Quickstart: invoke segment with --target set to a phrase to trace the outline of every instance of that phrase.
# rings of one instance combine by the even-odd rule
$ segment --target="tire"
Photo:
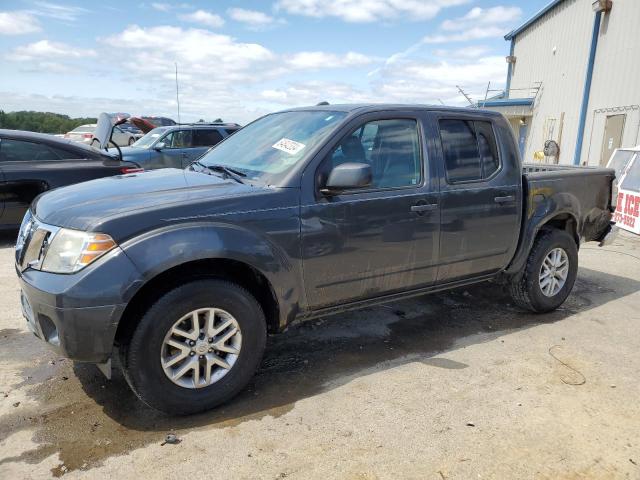
[[[123,354],[124,364],[124,375],[132,389],[142,401],[153,408],[172,415],[186,415],[208,410],[230,399],[246,386],[258,367],[263,355],[266,339],[266,321],[261,307],[254,297],[239,285],[222,280],[206,279],[191,282],[166,293],[149,308],[136,328]],[[178,320],[189,317],[194,310],[215,308],[234,319],[241,333],[239,351],[229,369],[215,366],[213,372],[226,371],[223,376],[209,385],[198,388],[176,384],[165,371],[161,358],[166,353],[166,340]],[[189,353],[193,361],[203,365],[208,365],[208,354],[201,355]],[[195,384],[195,368],[178,380]],[[226,355],[227,360],[234,355],[217,352],[214,354]],[[197,341],[204,343],[210,340],[205,338]],[[197,367],[198,372],[205,371],[204,367]],[[199,379],[203,381],[203,374],[199,372]],[[182,362],[191,361],[186,356]],[[193,349],[203,346],[199,343]]]
[[[136,140],[132,137],[130,137],[128,141],[128,146],[134,145],[132,144],[135,143]]]
[[[545,313],[555,310],[566,300],[572,289],[577,275],[578,265],[578,252],[576,243],[573,237],[565,231],[555,229],[553,230],[543,230],[537,237],[531,250],[522,275],[518,281],[512,282],[509,286],[511,297],[517,306],[538,313]],[[568,264],[566,276],[561,287],[554,291],[543,292],[543,287],[548,290],[549,286],[546,277],[542,280],[543,270],[543,263],[551,253],[560,251],[564,251]],[[553,268],[553,277],[557,281],[561,280],[561,274],[556,278],[556,270]]]

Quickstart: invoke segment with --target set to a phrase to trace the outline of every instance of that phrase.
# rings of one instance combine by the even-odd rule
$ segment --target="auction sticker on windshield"
[[[289,154],[294,155],[301,151],[306,145],[286,138],[282,138],[271,147],[280,150]]]

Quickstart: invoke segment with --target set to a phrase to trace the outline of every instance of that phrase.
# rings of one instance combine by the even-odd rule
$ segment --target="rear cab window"
[[[483,181],[493,176],[500,169],[500,161],[497,147],[496,138],[490,121],[451,119],[439,119],[439,127],[447,181],[451,183],[472,182]]]

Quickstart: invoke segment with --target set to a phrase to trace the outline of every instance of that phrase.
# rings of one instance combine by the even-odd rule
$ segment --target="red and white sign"
[[[618,227],[619,227],[637,234],[640,234],[640,193],[626,190],[619,190],[617,200],[616,209],[614,213],[613,219]]]

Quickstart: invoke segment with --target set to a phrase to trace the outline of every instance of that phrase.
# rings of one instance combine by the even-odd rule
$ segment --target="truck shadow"
[[[488,283],[446,293],[420,297],[382,306],[301,323],[290,328],[284,334],[270,336],[262,365],[248,388],[228,403],[210,412],[187,417],[169,417],[144,406],[129,389],[119,372],[106,388],[102,387],[105,382],[96,372],[95,367],[81,364],[74,366],[75,373],[86,393],[102,406],[104,413],[121,425],[137,431],[166,431],[170,429],[189,429],[216,424],[227,426],[266,415],[279,416],[292,409],[295,402],[346,383],[355,375],[368,374],[367,370],[378,371],[411,362],[420,361],[435,367],[457,369],[467,366],[442,358],[433,358],[457,344],[475,344],[492,340],[508,332],[546,323],[554,323],[578,312],[593,308],[640,290],[640,282],[626,278],[582,268],[573,294],[559,311],[541,315],[524,312],[512,305],[509,296],[500,286]]]
[[[35,400],[38,408],[1,417],[0,437],[5,438],[19,430],[34,429],[33,439],[39,446],[12,457],[0,459],[0,464],[19,461],[35,464],[58,452],[61,464],[51,471],[56,476],[75,469],[87,470],[101,464],[108,457],[130,453],[134,449],[162,441],[166,433],[175,432],[178,436],[194,430],[229,427],[268,416],[278,417],[292,410],[296,402],[344,385],[354,378],[413,362],[421,362],[431,367],[455,370],[466,368],[465,364],[437,356],[453,348],[487,342],[513,331],[556,322],[639,291],[640,281],[582,268],[573,293],[562,308],[550,314],[536,315],[516,309],[502,287],[488,283],[445,293],[419,297],[387,305],[310,321],[293,326],[287,332],[269,338],[264,360],[252,383],[239,395],[226,404],[210,412],[187,417],[171,417],[152,410],[137,399],[120,373],[115,370],[113,380],[107,381],[94,366],[78,364],[71,367],[67,361],[43,379],[37,372],[47,365],[47,357],[22,375],[39,380],[29,384],[28,396]],[[22,333],[13,343],[15,350],[32,348],[34,340]]]

